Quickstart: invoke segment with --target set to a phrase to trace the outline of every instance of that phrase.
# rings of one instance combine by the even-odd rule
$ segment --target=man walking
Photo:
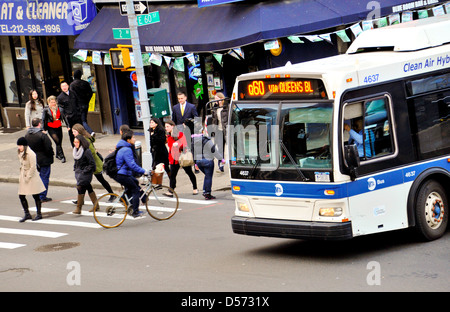
[[[73,133],[71,129],[76,123],[82,124],[81,115],[80,109],[77,106],[77,100],[74,92],[70,92],[69,85],[66,81],[62,81],[60,85],[62,92],[58,95],[57,99],[58,105],[62,108],[65,115],[69,124],[65,126],[67,126],[71,145],[74,147],[73,141],[74,137]]]
[[[81,112],[81,116],[82,124],[87,131],[93,136],[93,130],[89,126],[87,122],[87,118],[89,106],[89,103],[91,99],[93,94],[91,86],[88,82],[81,79],[82,74],[81,70],[76,70],[74,73],[74,81],[70,85],[69,93],[74,91],[77,102],[78,108]]]
[[[45,187],[45,191],[43,191],[40,195],[41,202],[47,202],[53,200],[47,196],[49,183],[49,179],[51,170],[51,165],[53,162],[54,150],[53,152],[52,144],[48,136],[42,132],[41,126],[41,122],[40,118],[33,118],[31,123],[32,127],[29,128],[25,136],[28,143],[29,148],[31,148],[36,155],[36,161],[39,173],[42,181]]]

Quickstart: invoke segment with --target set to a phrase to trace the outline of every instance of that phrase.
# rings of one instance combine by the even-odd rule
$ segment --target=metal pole
[[[151,116],[149,106],[146,83],[143,64],[138,30],[137,19],[134,7],[133,0],[126,0],[127,10],[127,14],[131,38],[132,49],[134,54],[136,72],[138,85],[139,99],[141,106],[142,117],[145,139],[146,150],[143,152],[142,159],[142,167],[147,170],[151,170],[152,160],[152,156],[150,150],[150,134],[148,130]]]

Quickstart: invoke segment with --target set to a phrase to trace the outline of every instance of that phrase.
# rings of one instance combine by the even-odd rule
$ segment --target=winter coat
[[[185,147],[188,147],[186,139],[182,131],[178,133],[178,138],[175,138],[171,136],[168,136],[167,141],[167,142],[169,149],[169,163],[172,164],[178,164],[178,160],[181,153]],[[173,146],[174,143],[178,143],[178,146],[176,147]]]
[[[54,120],[52,112],[50,108],[51,107],[46,106],[43,111],[42,116],[41,128],[44,130],[47,130],[51,127],[47,124],[50,122],[53,122],[58,120],[60,121],[64,121],[66,125],[69,125],[68,121],[63,111],[63,110],[58,107],[59,114],[59,118]],[[58,112],[57,115],[58,117]]]
[[[31,101],[28,101],[25,106],[25,119],[26,127],[30,127],[31,125],[31,121],[35,118],[41,118],[44,107],[44,103],[36,101],[35,108],[35,110],[31,110]]]
[[[191,149],[193,153],[194,160],[199,160],[203,159],[212,160],[215,158],[219,160],[223,159],[223,156],[216,147],[216,146],[210,138],[201,134],[192,135]]]
[[[38,166],[43,167],[50,166],[54,161],[54,157],[53,159],[54,153],[52,143],[49,138],[48,135],[43,133],[41,128],[29,128],[25,136],[28,142],[28,146],[35,152]]]
[[[77,105],[77,101],[75,93],[69,91],[69,95],[68,95],[64,92],[60,93],[57,98],[58,106],[63,109],[63,111],[66,117],[72,119],[78,119],[78,117],[81,121],[81,113]],[[71,127],[74,125],[67,125]]]
[[[31,195],[38,194],[46,190],[37,170],[36,163],[36,155],[31,148],[27,147],[26,152],[26,159],[23,159],[24,152],[19,153],[18,156],[20,164],[20,171],[19,180],[18,195]]]
[[[118,174],[130,176],[134,176],[135,174],[142,175],[145,173],[145,169],[141,168],[136,162],[135,155],[133,151],[134,147],[126,141],[120,140],[116,147],[121,149],[117,151],[116,158],[116,163],[118,170],[119,168]]]
[[[89,148],[93,156],[95,162],[96,168],[93,175],[101,173],[103,170],[103,162],[97,154],[96,148],[95,147],[93,143],[95,142],[95,138],[94,137],[86,138],[86,139],[89,143]]]
[[[168,151],[166,147],[166,137],[165,130],[158,127],[157,126],[151,135],[150,143],[151,147],[151,151],[153,158],[153,164],[165,163],[168,159]]]
[[[92,180],[93,174],[96,168],[94,159],[91,151],[88,149],[84,150],[82,155],[79,159],[75,159],[74,165],[75,177],[78,185],[86,186],[90,184]]]
[[[88,111],[89,103],[93,93],[92,89],[89,83],[89,82],[79,79],[74,79],[74,81],[70,84],[69,93],[74,91],[77,102],[77,106],[82,110],[80,111]]]

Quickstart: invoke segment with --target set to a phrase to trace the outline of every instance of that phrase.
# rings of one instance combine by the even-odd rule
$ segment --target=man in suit
[[[177,125],[182,125],[185,121],[187,119],[198,117],[198,113],[195,105],[187,102],[187,97],[185,93],[180,91],[177,95],[178,100],[179,104],[176,104],[173,108],[173,114],[172,118],[173,122]]]

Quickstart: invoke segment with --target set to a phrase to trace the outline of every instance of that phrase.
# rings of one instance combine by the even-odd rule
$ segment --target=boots
[[[93,204],[93,208],[90,210],[89,211],[89,212],[93,212],[94,210],[94,208],[97,202],[97,198],[95,192],[91,192],[90,194],[89,192],[89,196]],[[100,210],[99,209],[98,205],[96,211]]]
[[[81,214],[81,209],[84,203],[84,200],[85,194],[78,194],[77,202],[77,206],[75,211],[71,212],[74,214]]]
[[[23,209],[25,213],[24,217],[18,221],[21,222],[21,223],[26,221],[27,220],[32,219],[32,217],[29,212],[28,207],[23,207]]]
[[[37,203],[36,201],[36,207],[37,213],[34,219],[32,220],[35,221],[42,219],[41,209],[42,203],[40,199]]]

